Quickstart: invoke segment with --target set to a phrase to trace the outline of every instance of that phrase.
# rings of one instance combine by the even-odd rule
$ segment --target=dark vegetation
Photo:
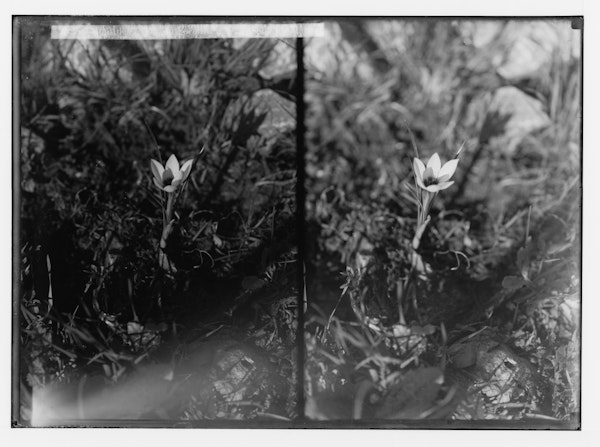
[[[503,24],[486,44],[477,46],[467,33],[470,23],[445,21],[381,22],[331,23],[328,45],[316,39],[307,44],[307,262],[306,371],[307,415],[316,420],[469,420],[490,419],[574,427],[579,424],[580,182],[580,59],[572,54],[566,57],[559,46],[547,52],[548,57],[527,75],[511,76],[500,70],[519,38],[519,24]],[[407,186],[413,185],[412,161],[415,151],[409,128],[423,161],[436,152],[449,161],[464,143],[453,186],[439,193],[431,213],[432,219],[418,250],[425,266],[409,294],[397,285],[410,274],[411,241],[415,231],[417,207]],[[526,127],[533,117],[543,123]],[[566,21],[549,27],[570,27]],[[406,321],[402,325],[399,307]]]
[[[61,396],[95,381],[98,389],[133,390],[136,378],[148,378],[147,388],[158,387],[151,372],[158,365],[173,365],[175,384],[201,351],[214,355],[197,370],[194,388],[186,388],[180,400],[157,395],[129,413],[111,412],[108,418],[192,419],[291,418],[295,413],[295,349],[297,280],[295,214],[296,151],[294,85],[295,63],[293,43],[273,40],[87,41],[49,40],[49,26],[38,19],[20,22],[21,241],[21,378],[23,399],[32,392],[57,387]],[[160,191],[152,183],[150,159],[165,161],[173,153],[181,162],[194,158],[196,162],[175,206],[175,225],[165,250],[177,271],[166,271],[156,262],[162,227]],[[245,374],[230,375],[240,363]],[[25,404],[23,420],[31,416]]]

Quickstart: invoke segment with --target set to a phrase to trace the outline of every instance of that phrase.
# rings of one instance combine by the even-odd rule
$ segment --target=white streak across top
[[[320,37],[324,35],[324,24],[316,22],[310,23],[217,23],[195,24],[161,24],[157,23],[149,24],[75,24],[53,25],[51,31],[51,39],[57,39],[94,40],[98,39],[117,40],[148,40],[181,39],[230,38],[285,38]]]

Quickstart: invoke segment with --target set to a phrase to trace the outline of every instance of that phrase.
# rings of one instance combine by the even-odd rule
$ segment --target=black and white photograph
[[[72,426],[207,425],[202,421],[258,421],[268,424],[286,422],[298,415],[298,376],[296,338],[300,272],[297,260],[296,38],[215,38],[214,22],[159,20],[21,18],[17,20],[19,112],[20,210],[17,305],[19,316],[18,423],[27,426]],[[221,26],[221,31],[248,31],[233,24]]]
[[[319,429],[329,443],[343,429],[407,429],[419,435],[445,430],[581,431],[583,413],[582,361],[594,356],[585,345],[582,309],[591,301],[584,277],[583,186],[583,15],[488,16],[398,15],[326,16],[240,16],[12,15],[12,265],[11,426],[49,434],[63,428]]]
[[[341,422],[333,427],[405,426],[415,428],[578,428],[580,416],[581,142],[581,19],[369,19],[326,20],[326,37],[305,40],[306,162],[306,257],[305,376],[306,416],[314,421]]]

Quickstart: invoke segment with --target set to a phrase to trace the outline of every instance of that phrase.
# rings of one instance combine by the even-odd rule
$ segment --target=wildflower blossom
[[[414,158],[413,162],[413,166],[416,182],[419,187],[431,193],[436,193],[451,186],[455,182],[450,180],[456,170],[458,163],[458,159],[456,158],[446,162],[442,167],[440,158],[436,152],[431,156],[426,165],[418,158]]]
[[[179,162],[174,154],[168,159],[164,167],[157,161],[153,159],[151,161],[151,168],[154,176],[153,180],[155,185],[160,189],[169,193],[173,193],[188,177],[191,171],[193,160],[191,159],[186,161],[180,166]]]
[[[440,158],[438,154],[434,153],[430,158],[426,165],[418,158],[413,158],[413,170],[416,186],[416,198],[418,205],[417,227],[413,241],[413,247],[416,251],[419,246],[421,238],[430,220],[429,212],[433,202],[438,192],[448,188],[454,183],[451,179],[457,169],[458,161],[457,157],[447,162],[442,167]]]

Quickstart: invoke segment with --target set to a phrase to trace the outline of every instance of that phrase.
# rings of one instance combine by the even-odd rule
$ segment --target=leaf
[[[144,326],[137,322],[132,321],[127,323],[127,332],[129,335],[142,333],[144,329]]]
[[[502,287],[507,290],[512,291],[516,290],[526,285],[527,285],[527,281],[522,277],[509,275],[505,277],[504,278],[502,282]]]
[[[215,234],[213,234],[213,242],[215,245],[215,246],[219,248],[223,246],[223,241]]]
[[[27,192],[32,193],[35,191],[35,183],[32,179],[28,179],[22,183],[22,189]]]
[[[517,264],[523,276],[526,277],[527,271],[530,263],[531,255],[531,245],[527,244],[519,249],[517,253]]]
[[[393,336],[397,338],[402,337],[407,337],[411,335],[411,328],[408,326],[404,324],[394,324],[392,327],[393,332]]]

